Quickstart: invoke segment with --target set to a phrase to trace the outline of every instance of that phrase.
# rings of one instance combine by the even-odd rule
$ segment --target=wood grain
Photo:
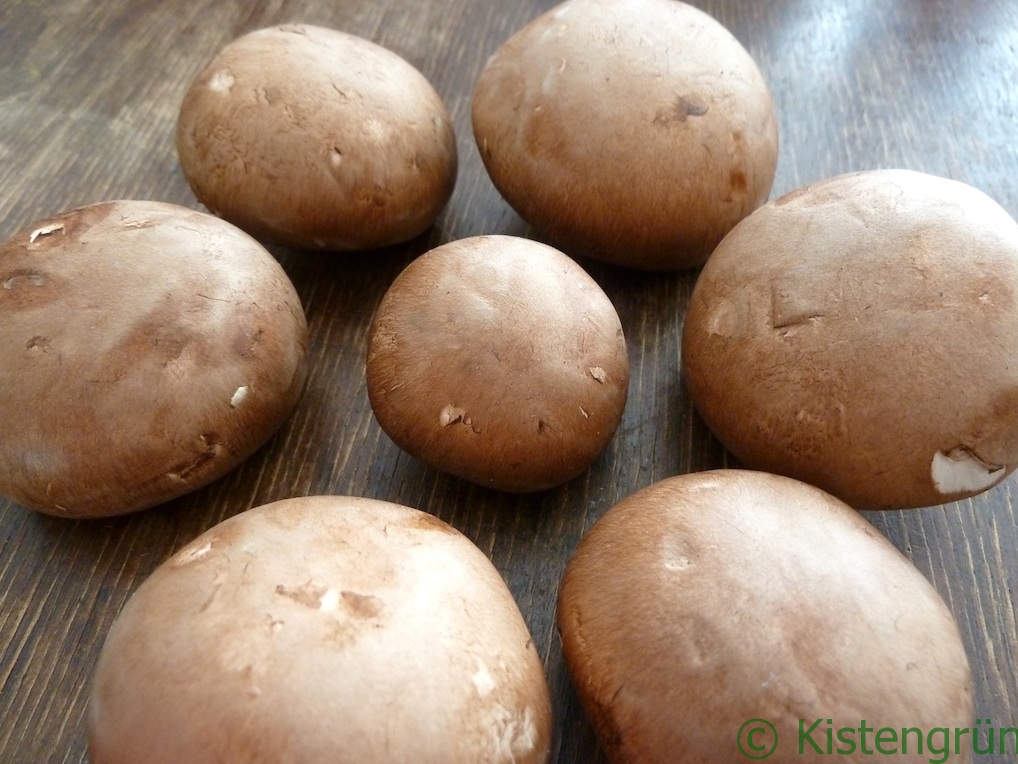
[[[133,516],[85,523],[50,518],[0,500],[0,762],[85,762],[84,714],[91,673],[105,633],[129,594],[174,550],[219,521],[258,504],[294,495],[329,493],[369,496],[412,505],[449,521],[480,546],[508,581],[544,658],[558,725],[553,762],[587,764],[603,760],[565,672],[553,618],[559,578],[581,535],[612,504],[647,484],[671,475],[729,465],[728,457],[693,411],[680,379],[679,328],[695,274],[644,274],[582,261],[617,305],[629,343],[632,389],[622,425],[604,454],[585,474],[561,488],[530,496],[501,495],[437,473],[399,451],[372,418],[364,386],[365,334],[375,306],[402,266],[437,243],[481,233],[535,234],[500,198],[483,170],[469,127],[472,84],[488,56],[518,27],[553,4],[550,0],[349,0],[327,3],[310,0],[6,0],[0,7],[0,240],[42,216],[102,199],[147,197],[198,208],[177,164],[172,138],[177,109],[189,82],[220,48],[239,34],[276,23],[297,21],[329,26],[372,39],[404,56],[432,81],[453,115],[461,169],[454,196],[433,229],[407,245],[357,254],[315,254],[273,248],[300,293],[310,322],[312,371],[300,407],[278,436],[232,474],[190,496]],[[1018,5],[1008,0],[770,0],[699,0],[695,3],[727,25],[755,57],[772,88],[780,117],[781,151],[773,195],[839,172],[882,167],[906,167],[969,182],[1018,215]],[[1013,597],[1018,586],[1018,483],[1014,478],[976,499],[916,511],[871,513],[867,517],[931,579],[957,617],[973,667],[977,716],[1001,726],[1018,725],[1018,634]],[[1011,755],[980,757],[979,762],[1014,762]]]

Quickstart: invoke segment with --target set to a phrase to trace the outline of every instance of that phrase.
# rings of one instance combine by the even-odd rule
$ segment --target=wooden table
[[[297,494],[354,494],[400,502],[434,513],[464,532],[488,554],[513,591],[546,664],[558,728],[552,761],[586,763],[602,760],[565,672],[553,618],[559,578],[582,533],[616,501],[663,477],[729,464],[725,454],[693,411],[679,378],[679,328],[695,273],[648,274],[584,263],[616,304],[628,336],[632,389],[622,425],[602,457],[583,476],[556,490],[524,497],[491,492],[437,473],[400,452],[373,420],[364,385],[365,332],[374,308],[390,281],[411,258],[442,242],[481,233],[535,234],[500,198],[484,172],[469,127],[471,87],[485,60],[510,33],[553,3],[549,0],[346,0],[331,3],[295,0],[5,0],[0,9],[0,238],[57,211],[108,198],[149,198],[198,207],[177,165],[172,137],[178,105],[191,79],[228,40],[257,27],[299,20],[359,34],[397,51],[429,77],[448,105],[458,132],[460,168],[457,190],[433,230],[408,245],[383,252],[321,255],[273,248],[297,287],[310,321],[312,370],[301,405],[277,437],[232,474],[192,495],[129,517],[92,521],[58,520],[0,501],[0,761],[12,764],[85,761],[84,712],[93,668],[106,631],[131,592],[172,552],[215,523],[253,506]],[[896,166],[970,182],[1018,215],[1018,3],[1000,0],[695,0],[734,32],[752,53],[772,87],[780,119],[781,151],[774,194],[844,171]],[[871,513],[866,516],[933,581],[957,618],[973,667],[977,716],[1002,726],[1018,724],[1018,642],[1014,597],[1018,584],[1018,478],[974,499],[916,511]],[[1014,760],[985,756],[979,762]]]

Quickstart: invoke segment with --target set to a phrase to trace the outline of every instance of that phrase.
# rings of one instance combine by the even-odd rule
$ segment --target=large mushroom
[[[176,138],[180,164],[197,198],[211,210],[256,236],[299,248],[347,250],[373,248],[409,240],[430,226],[451,195],[457,171],[457,150],[451,121],[439,95],[423,75],[399,55],[364,38],[312,25],[286,25],[254,31],[229,43],[194,80],[181,103]]]
[[[495,186],[514,209],[553,244],[571,254],[585,255],[622,265],[661,271],[699,265],[734,224],[767,199],[776,169],[778,141],[774,104],[763,76],[745,48],[713,17],[677,0],[568,0],[538,17],[514,35],[490,58],[475,86],[472,110],[473,131],[483,162]]]
[[[0,415],[5,435],[0,441],[0,493],[28,507],[64,517],[94,517],[120,514],[156,505],[206,484],[239,464],[276,432],[297,405],[306,375],[307,327],[300,300],[284,270],[257,241],[230,224],[211,215],[160,202],[113,201],[77,209],[34,223],[0,246]]]
[[[721,242],[701,272],[691,296],[683,327],[682,370],[693,403],[716,436],[745,466],[798,478],[827,490],[860,510],[930,506],[975,495],[1000,483],[1018,464],[1018,223],[985,193],[958,181],[905,170],[873,170],[826,179],[786,194],[748,216]]]
[[[541,660],[511,593],[487,557],[463,535],[432,515],[388,502],[348,497],[326,496],[288,499],[243,512],[207,531],[160,566],[133,595],[110,630],[97,665],[88,710],[89,757],[92,764],[217,764],[221,762],[299,762],[303,764],[478,764],[540,764],[549,758],[551,727],[550,702]]]
[[[654,484],[621,501],[594,524],[570,561],[560,589],[558,620],[567,666],[610,761],[699,764],[760,758],[779,764],[822,764],[832,756],[845,761],[869,761],[876,749],[899,763],[928,764],[934,749],[956,730],[972,731],[972,681],[966,653],[951,612],[924,576],[855,510],[817,488],[789,478],[742,470],[717,470],[673,477]],[[968,761],[969,739],[951,759]]]

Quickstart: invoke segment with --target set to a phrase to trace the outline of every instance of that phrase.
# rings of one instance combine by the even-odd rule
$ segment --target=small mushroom
[[[306,764],[345,762],[463,764],[539,764],[548,761],[551,735],[550,701],[542,663],[512,594],[486,556],[462,534],[432,515],[383,501],[337,496],[287,499],[244,512],[210,529],[168,559],[137,589],[110,629],[95,669],[87,716],[89,761],[95,764],[216,764],[223,762],[299,762]]]
[[[289,25],[253,31],[229,43],[197,77],[183,98],[175,138],[181,167],[197,198],[212,211],[258,237],[299,248],[347,250],[379,247],[411,239],[430,226],[451,195],[457,171],[457,149],[450,119],[438,93],[417,69],[393,52],[360,37],[311,25]]]
[[[714,18],[677,0],[568,0],[538,17],[506,41],[482,70],[473,94],[472,121],[475,140],[490,178],[509,204],[553,244],[571,254],[586,255],[621,265],[654,270],[670,270],[700,265],[729,229],[768,198],[776,167],[778,144],[774,105],[764,78],[745,48]]]
[[[897,762],[927,763],[931,757],[916,745],[915,729],[927,740],[934,729],[969,729],[973,712],[972,677],[958,627],[939,595],[918,570],[854,510],[823,491],[790,478],[742,470],[718,470],[667,478],[626,498],[601,517],[581,541],[562,578],[557,615],[567,667],[609,761],[709,763],[761,759],[782,764],[870,759],[879,732],[883,751]],[[958,761],[967,761],[968,749],[962,748]],[[909,750],[903,736],[911,728]]]
[[[605,448],[621,420],[628,392],[628,361],[622,326],[613,304],[595,281],[572,259],[545,244],[510,236],[478,236],[444,244],[413,261],[394,282],[379,305],[370,328],[367,359],[367,385],[371,405],[381,427],[400,447],[436,468],[486,486],[508,491],[535,491],[561,484],[585,470]]]
[[[281,426],[298,403],[306,374],[307,327],[300,300],[284,270],[259,243],[234,226],[211,215],[160,202],[112,201],[73,210],[33,224],[0,246],[0,420],[5,424],[0,446],[0,493],[28,507],[64,517],[100,517],[142,509],[187,493],[226,473],[254,452]]]

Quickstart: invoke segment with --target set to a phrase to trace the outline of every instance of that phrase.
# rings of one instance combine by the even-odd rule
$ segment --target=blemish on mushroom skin
[[[25,237],[25,248],[34,255],[50,247],[63,247],[68,240],[75,241],[80,240],[82,235],[99,226],[118,209],[117,202],[101,202],[83,208],[69,211],[53,217],[46,221],[39,221],[30,229],[23,230],[16,238]]]
[[[176,480],[186,480],[194,473],[200,470],[219,455],[223,448],[224,444],[218,440],[218,435],[214,433],[200,434],[198,439],[201,445],[201,451],[190,459],[178,465],[167,472],[167,477]]]
[[[204,601],[198,609],[196,613],[206,613],[213,605],[218,596],[222,586],[221,584],[215,584]],[[173,566],[177,567],[188,563],[183,563],[175,561]]]
[[[9,273],[0,286],[0,288],[9,291],[13,291],[25,287],[43,287],[48,283],[45,274],[33,269],[19,269]]]
[[[464,409],[449,404],[442,409],[439,415],[439,423],[443,428],[456,423],[462,422],[466,412]]]
[[[332,612],[337,609],[340,599],[340,593],[335,589],[329,587],[319,599],[318,609],[322,612]]]
[[[344,152],[339,146],[333,146],[328,153],[330,171],[334,173],[338,174],[343,164],[344,158]]]
[[[438,531],[444,534],[455,536],[459,536],[459,531],[440,519],[429,513],[421,511],[417,513],[413,516],[413,520],[412,527],[422,528],[428,530]]]
[[[340,592],[343,603],[351,615],[361,618],[376,618],[382,613],[382,601],[378,598],[372,595],[366,595],[351,591],[345,590]]]
[[[701,117],[707,114],[709,110],[709,106],[697,102],[684,96],[678,95],[670,107],[663,107],[656,112],[653,122],[657,125],[666,127],[673,124],[686,122],[689,117]]]
[[[528,760],[537,743],[538,733],[530,707],[518,708],[507,707],[496,701],[488,710],[488,726],[491,736],[489,743],[495,761],[511,761]],[[477,687],[475,674],[475,687]]]
[[[200,546],[183,549],[173,558],[173,566],[184,566],[204,558],[212,551],[215,546],[214,540],[209,540]]]
[[[745,174],[740,170],[733,169],[729,175],[729,179],[731,190],[733,196],[743,196],[747,193],[748,185]]]
[[[36,351],[46,353],[50,351],[50,341],[46,336],[37,335],[28,340],[25,345],[25,349],[31,351]]]
[[[472,418],[467,415],[466,410],[448,403],[441,411],[439,415],[439,425],[444,428],[454,424],[461,424],[465,426],[475,433],[481,432],[473,423]]]
[[[471,680],[479,696],[483,698],[489,695],[496,688],[496,683],[485,665],[479,661],[477,671],[471,676]]]
[[[352,196],[364,208],[383,208],[387,205],[392,194],[391,190],[382,186],[381,184],[375,184],[371,187],[365,187]]]
[[[209,79],[208,86],[210,90],[219,93],[229,93],[235,83],[235,79],[229,70],[223,69],[213,73]]]
[[[284,620],[275,618],[270,615],[268,615],[266,619],[266,626],[268,631],[272,634],[278,633],[286,625]]]
[[[773,330],[778,331],[783,336],[790,336],[795,329],[812,325],[826,317],[828,310],[820,304],[815,295],[805,295],[781,281],[770,284],[771,297],[770,314],[770,325]]]
[[[341,87],[334,82],[329,82],[333,90],[338,94],[340,98],[344,103],[350,101],[351,99],[350,95]]]
[[[65,278],[54,272],[33,267],[16,267],[5,272],[0,272],[0,302],[7,316],[11,317],[23,310],[46,310],[48,305],[58,304],[73,292],[73,285]],[[47,328],[33,321],[37,330]],[[59,310],[62,308],[52,307],[48,310]],[[20,262],[26,262],[27,257]],[[16,258],[13,264],[18,262]]]
[[[248,358],[255,355],[264,337],[264,329],[260,328],[253,331],[246,329],[237,336],[233,343],[233,350],[242,358]]]
[[[122,228],[134,230],[154,227],[157,223],[152,220],[142,219],[128,220],[122,216]]]
[[[283,584],[278,584],[275,588],[275,593],[292,600],[306,607],[314,609],[320,609],[323,598],[328,591],[327,587],[309,581],[296,587],[287,586]]]
[[[275,588],[275,593],[308,608],[326,613],[336,612],[341,604],[348,615],[360,619],[377,619],[382,613],[382,601],[377,597],[348,590],[339,590],[311,581],[296,586],[289,586],[279,583]]]

